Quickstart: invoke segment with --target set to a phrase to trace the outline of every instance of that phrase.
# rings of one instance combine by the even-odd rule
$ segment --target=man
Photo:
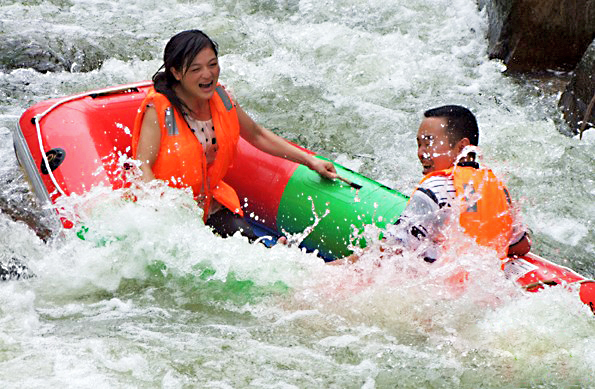
[[[528,234],[514,219],[510,198],[506,187],[490,170],[478,167],[472,147],[478,145],[479,132],[475,116],[466,108],[454,104],[427,110],[417,133],[418,157],[422,165],[424,177],[412,195],[408,204],[396,224],[387,227],[383,247],[392,246],[398,254],[404,249],[418,252],[425,261],[432,263],[445,252],[451,242],[444,235],[446,227],[458,222],[464,233],[472,238],[480,245],[494,249],[502,259],[512,256],[523,255],[530,251],[531,244]],[[351,262],[358,259],[356,254],[346,259]]]

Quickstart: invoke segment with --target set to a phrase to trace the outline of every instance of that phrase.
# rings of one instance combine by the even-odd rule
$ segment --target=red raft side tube
[[[225,181],[235,189],[240,197],[240,203],[250,221],[262,225],[272,231],[278,231],[277,218],[279,206],[287,184],[299,165],[293,162],[267,154],[257,149],[242,138],[240,138],[235,162],[225,177]],[[300,148],[308,153],[315,154],[308,150]]]
[[[53,99],[41,102],[26,110],[21,117],[14,138],[16,151],[19,162],[26,172],[37,197],[44,203],[53,202],[62,195],[83,194],[96,185],[103,184],[114,189],[121,188],[124,184],[122,176],[117,173],[117,162],[118,154],[130,153],[131,132],[138,107],[151,84],[146,82],[89,92],[60,99]]]
[[[578,289],[581,301],[590,307],[595,314],[595,280],[588,279],[568,268],[551,262],[534,254],[530,253],[524,256],[510,260],[504,264],[504,271],[507,278],[513,279],[522,287],[531,292],[537,292],[547,286],[554,286],[559,285],[571,289]]]

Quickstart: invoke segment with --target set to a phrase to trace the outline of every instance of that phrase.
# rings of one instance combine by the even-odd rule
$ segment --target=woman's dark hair
[[[425,117],[447,118],[447,134],[452,147],[460,140],[464,138],[468,138],[471,145],[477,146],[478,144],[479,134],[477,120],[471,111],[464,107],[456,105],[447,105],[427,110],[424,114]]]
[[[156,91],[166,96],[175,108],[181,113],[189,109],[179,97],[175,93],[173,87],[180,82],[174,76],[171,70],[173,68],[180,72],[185,69],[187,70],[198,53],[205,48],[211,48],[218,56],[218,45],[201,30],[194,29],[183,31],[173,36],[165,46],[163,59],[164,63],[158,71],[153,75],[152,79]]]

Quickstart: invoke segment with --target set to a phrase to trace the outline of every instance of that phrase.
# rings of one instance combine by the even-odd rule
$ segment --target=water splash
[[[282,231],[287,238],[287,244],[290,246],[299,246],[315,228],[322,220],[330,214],[330,209],[327,208],[324,213],[320,217],[316,211],[314,202],[311,196],[308,196],[308,199],[311,203],[311,209],[314,221],[312,225],[306,227],[303,231],[292,234],[283,229]]]

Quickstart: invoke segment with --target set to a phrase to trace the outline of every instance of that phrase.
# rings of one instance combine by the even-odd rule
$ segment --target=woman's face
[[[213,95],[218,81],[220,70],[217,56],[212,48],[204,48],[197,54],[189,66],[184,68],[179,71],[171,67],[171,72],[180,83],[181,92],[192,97],[209,100]]]

